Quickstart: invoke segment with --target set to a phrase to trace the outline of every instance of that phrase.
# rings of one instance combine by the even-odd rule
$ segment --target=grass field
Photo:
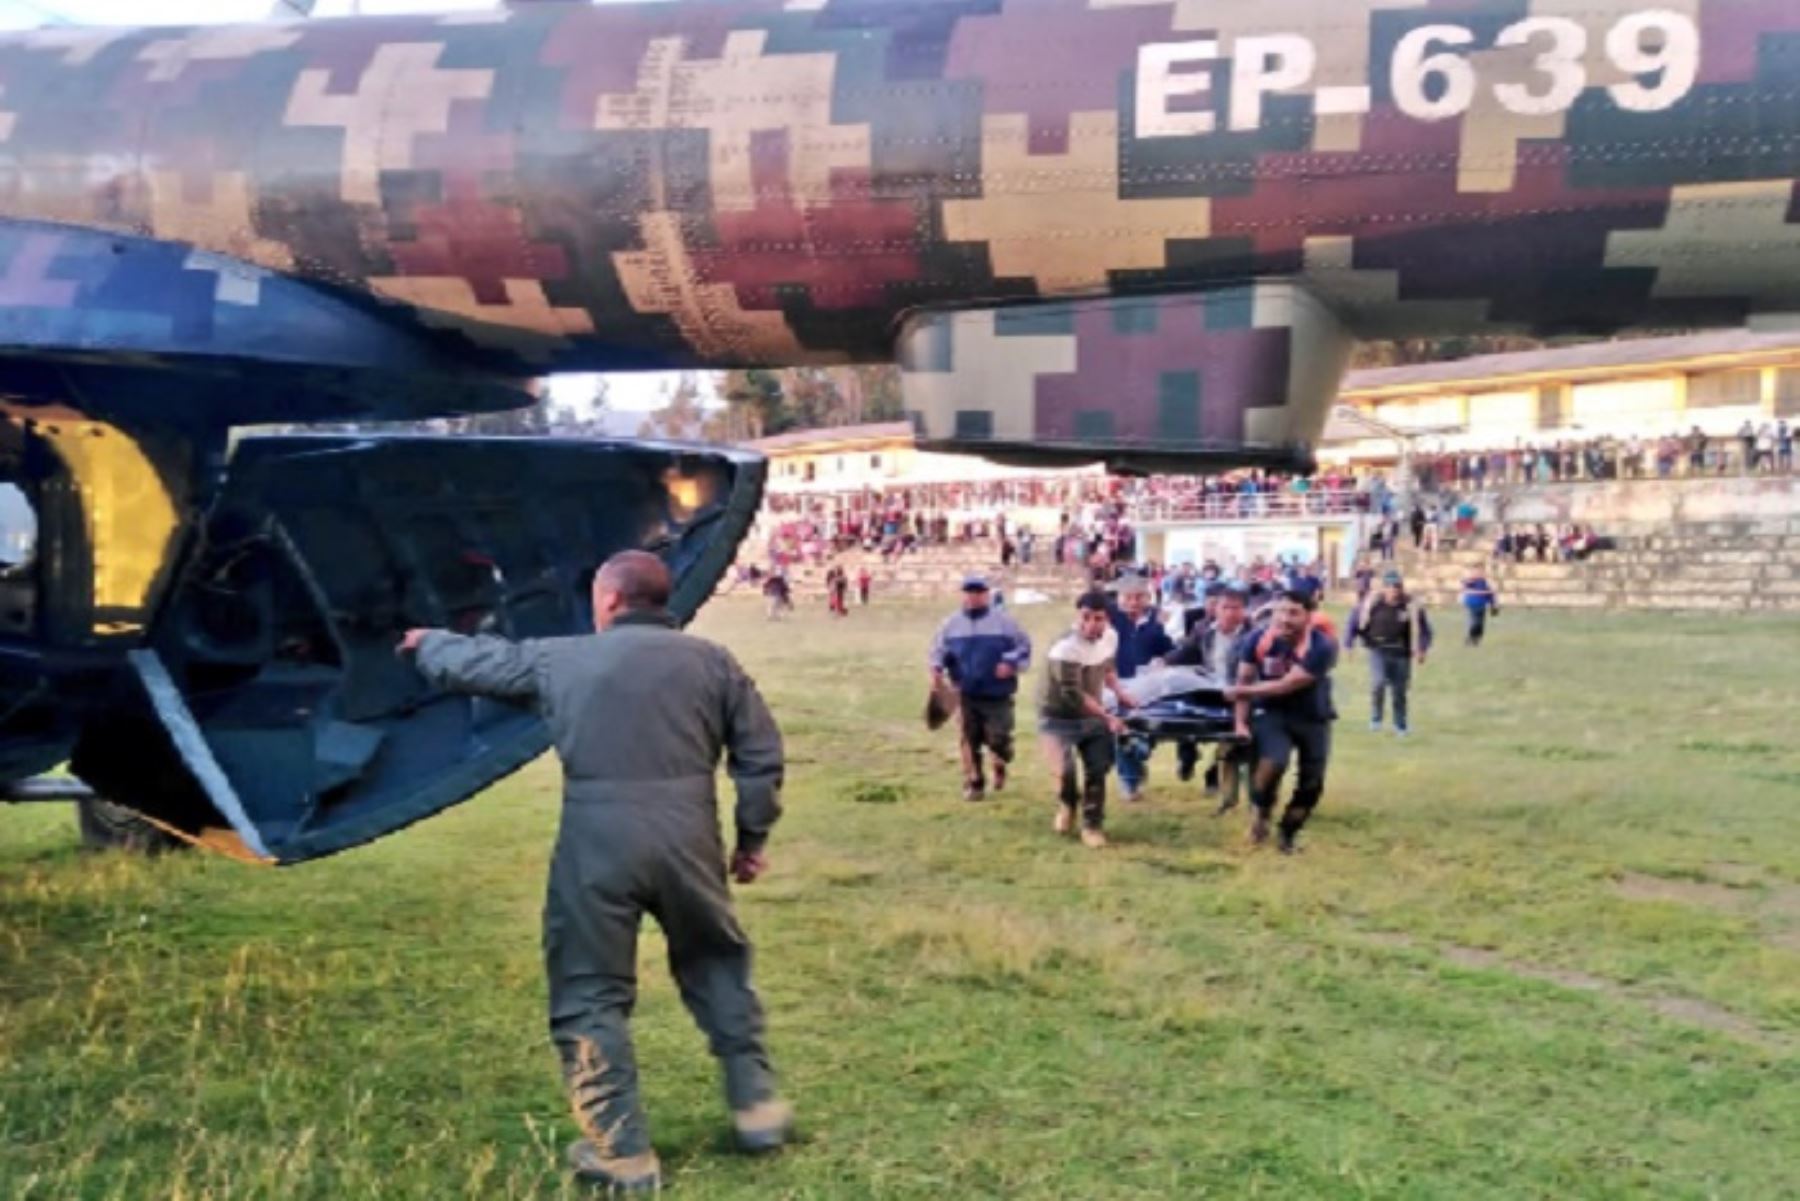
[[[772,878],[740,894],[787,1087],[802,1112],[803,1142],[781,1158],[748,1163],[727,1153],[714,1074],[649,937],[637,1029],[656,1139],[673,1187],[690,1198],[1723,1197],[1800,1197],[1800,671],[1800,621],[1505,615],[1482,651],[1447,644],[1419,681],[1415,739],[1404,745],[1365,730],[1360,660],[1340,672],[1338,748],[1324,805],[1299,859],[1246,851],[1239,820],[1218,821],[1162,753],[1147,804],[1112,809],[1113,850],[1096,854],[1052,837],[1048,785],[1034,770],[995,803],[961,803],[952,743],[923,731],[921,656],[936,614],[903,606],[767,626],[746,602],[712,607],[699,630],[732,645],[760,679],[790,738],[789,817],[776,836]],[[567,1124],[543,1030],[536,923],[558,787],[554,764],[540,763],[477,801],[378,846],[281,873],[188,854],[153,862],[78,853],[67,809],[0,809],[0,1198],[534,1198],[578,1195],[559,1172]],[[1065,613],[1025,610],[1041,645]]]

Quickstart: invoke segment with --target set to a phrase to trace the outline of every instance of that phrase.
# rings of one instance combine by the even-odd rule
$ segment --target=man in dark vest
[[[1368,647],[1371,672],[1372,705],[1371,730],[1379,733],[1383,723],[1385,698],[1392,693],[1395,732],[1404,738],[1409,732],[1409,691],[1414,665],[1424,665],[1432,641],[1431,627],[1423,605],[1406,593],[1400,572],[1391,569],[1383,575],[1382,587],[1357,608],[1345,640],[1352,649],[1359,639]]]
[[[715,773],[722,755],[736,787],[736,847],[729,864],[738,883],[751,884],[767,870],[764,846],[779,815],[784,756],[779,730],[753,683],[726,649],[678,631],[668,611],[671,577],[660,558],[628,551],[604,563],[593,584],[594,635],[522,642],[413,629],[400,645],[429,682],[443,688],[532,706],[546,721],[564,771],[564,801],[544,912],[544,944],[550,996],[550,1027],[582,1138],[569,1149],[570,1164],[585,1181],[630,1193],[660,1188],[660,1167],[639,1101],[637,1070],[628,1021],[636,999],[637,932],[646,911],[663,927],[675,984],[721,1065],[737,1143],[747,1151],[773,1150],[788,1138],[793,1112],[779,1097],[764,1040],[764,1014],[750,980],[751,947],[733,912],[716,809]]]

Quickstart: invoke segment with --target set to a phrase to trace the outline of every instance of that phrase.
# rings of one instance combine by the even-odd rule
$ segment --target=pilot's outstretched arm
[[[414,652],[416,666],[428,682],[439,689],[522,702],[534,702],[539,694],[536,650],[532,643],[519,643],[492,636],[462,636],[439,630],[409,632],[400,650]]]

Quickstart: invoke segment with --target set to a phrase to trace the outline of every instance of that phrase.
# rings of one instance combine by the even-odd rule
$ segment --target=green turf
[[[1149,804],[1113,810],[1114,850],[1092,854],[1051,835],[1048,785],[1036,769],[985,807],[960,802],[952,743],[922,729],[923,648],[936,614],[902,606],[768,626],[747,602],[720,602],[700,623],[758,674],[790,737],[790,813],[773,846],[774,875],[741,895],[785,1082],[802,1114],[803,1144],[779,1158],[751,1163],[727,1154],[712,1069],[649,939],[637,1027],[654,1132],[674,1187],[690,1198],[1731,1197],[1756,1201],[1800,1195],[1800,762],[1799,621],[1506,614],[1479,653],[1448,644],[1419,680],[1413,742],[1371,736],[1362,718],[1363,663],[1341,670],[1338,749],[1325,804],[1299,860],[1245,851],[1239,821],[1219,821],[1159,756]],[[79,854],[66,808],[0,809],[0,1198],[501,1198],[575,1195],[558,1170],[568,1128],[543,1033],[536,918],[555,811],[555,766],[541,763],[477,801],[385,843],[312,866],[274,873],[192,854],[154,862]],[[1063,612],[1025,610],[1041,644]]]

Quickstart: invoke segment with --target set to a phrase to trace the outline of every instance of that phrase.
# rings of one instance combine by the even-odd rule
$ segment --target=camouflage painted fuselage
[[[0,317],[19,338],[193,349],[210,313],[257,303],[257,279],[233,261],[384,303],[369,310],[413,340],[452,336],[459,356],[509,372],[886,359],[912,312],[1039,298],[1200,290],[1227,281],[1296,279],[1357,337],[1484,327],[1606,331],[1644,324],[1737,323],[1756,313],[1800,310],[1800,4],[1771,0],[732,0],[634,5],[529,4],[493,13],[180,30],[47,30],[0,40],[0,219],[52,222],[70,231],[11,225],[0,270]],[[194,248],[102,294],[104,246],[78,236],[85,228]]]
[[[223,444],[233,424],[461,413],[525,403],[524,380],[546,372],[899,359],[909,413],[927,444],[1024,460],[1192,470],[1251,462],[1304,468],[1356,339],[1494,328],[1555,332],[1791,320],[1800,310],[1800,3],[1795,0],[728,0],[634,5],[523,4],[493,13],[177,30],[48,30],[0,39],[0,482],[17,480],[41,519],[36,558],[0,572],[0,783],[68,759],[91,784],[194,837],[224,827],[250,853],[291,863],[365,841],[470,795],[543,748],[541,724],[423,692],[389,648],[408,625],[488,624],[518,635],[573,633],[586,620],[581,579],[610,548],[654,546],[678,568],[684,613],[711,592],[756,509],[762,469],[744,457],[662,447],[355,439]]]

